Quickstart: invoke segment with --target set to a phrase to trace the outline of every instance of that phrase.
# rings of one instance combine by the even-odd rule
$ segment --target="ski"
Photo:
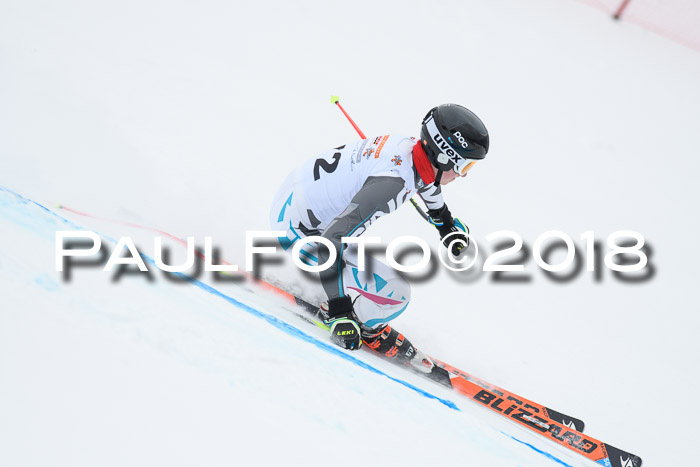
[[[459,380],[465,380],[480,387],[485,390],[490,392],[505,400],[514,402],[526,409],[558,422],[563,425],[574,429],[579,432],[583,432],[585,425],[583,421],[529,400],[498,387],[482,379],[476,377],[462,370],[456,368],[429,355],[429,358],[438,366],[446,370],[452,379],[452,384],[453,388],[459,391],[462,385]]]
[[[551,418],[547,417],[546,413],[540,412],[533,406],[513,395],[507,395],[485,389],[480,385],[461,377],[454,375],[452,382],[456,390],[494,412],[511,420],[595,462],[606,467],[642,467],[642,461],[640,457],[593,438]]]
[[[429,357],[435,364],[433,374],[414,372],[446,386],[486,408],[536,433],[605,467],[642,467],[642,459],[638,456],[591,437],[582,433],[584,426],[583,420],[572,417],[517,395],[430,356]],[[288,310],[310,324],[328,330],[328,326],[317,318],[318,308],[298,297],[288,294],[299,309],[303,310],[304,315],[294,310]],[[280,291],[274,285],[266,284],[270,287]]]
[[[565,414],[519,396],[468,373],[441,361],[427,354],[439,369],[443,370],[444,377],[440,374],[427,374],[416,372],[460,392],[462,385],[461,380],[465,380],[506,400],[519,402],[525,408],[568,427],[573,428],[579,432],[583,432],[585,425],[582,420]],[[296,305],[307,313],[307,316],[299,316],[304,320],[327,330],[327,326],[317,319],[318,308],[298,297],[294,297]]]

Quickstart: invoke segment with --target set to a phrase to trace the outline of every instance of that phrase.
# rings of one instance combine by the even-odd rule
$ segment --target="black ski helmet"
[[[430,110],[423,120],[420,134],[423,147],[431,162],[438,170],[445,171],[454,170],[458,173],[463,175],[475,161],[484,159],[489,147],[489,137],[488,132],[482,121],[471,111],[457,104],[443,104]]]

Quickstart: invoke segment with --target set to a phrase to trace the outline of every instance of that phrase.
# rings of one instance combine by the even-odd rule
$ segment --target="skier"
[[[410,298],[410,286],[394,269],[378,260],[367,258],[364,270],[358,268],[357,244],[341,243],[341,237],[358,237],[378,218],[394,211],[415,193],[421,197],[427,206],[431,223],[435,225],[445,246],[456,256],[468,246],[467,228],[453,218],[443,199],[440,187],[466,175],[468,170],[486,155],[489,145],[488,133],[482,121],[470,110],[455,104],[444,104],[430,110],[423,120],[419,139],[389,135],[369,138],[338,147],[307,161],[290,174],[276,194],[270,213],[272,229],[286,231],[287,235],[279,239],[282,248],[290,253],[294,243],[309,236],[321,236],[331,241],[338,254],[330,268],[320,274],[320,280],[328,300],[320,305],[323,319],[330,327],[332,341],[343,348],[353,350],[360,348],[363,343],[388,357],[427,373],[432,371],[434,365],[401,334],[387,323],[407,309]],[[325,264],[329,257],[328,250],[309,242],[300,249],[300,259],[310,265]]]

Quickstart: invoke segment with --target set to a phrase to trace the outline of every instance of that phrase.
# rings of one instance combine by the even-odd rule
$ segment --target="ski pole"
[[[362,139],[367,139],[363,132],[362,132],[356,124],[348,114],[339,103],[339,97],[337,96],[331,96],[331,103],[336,104],[357,132]]]
[[[621,3],[613,16],[613,19],[618,20],[620,20],[621,17],[623,12],[627,6],[630,1],[631,0],[623,0],[622,3]]]
[[[362,139],[367,139],[363,132],[359,128],[357,125],[339,103],[339,96],[331,96],[331,103],[336,104],[357,132]],[[410,200],[411,203],[424,220],[430,223],[430,219],[427,213],[425,213],[413,196]]]

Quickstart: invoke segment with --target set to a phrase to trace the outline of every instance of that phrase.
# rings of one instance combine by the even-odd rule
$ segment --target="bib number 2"
[[[320,170],[323,169],[327,173],[333,173],[337,169],[341,156],[341,152],[334,153],[332,162],[327,162],[324,158],[320,158],[315,161],[314,168],[314,181],[320,180]],[[341,150],[342,148],[336,148]]]

